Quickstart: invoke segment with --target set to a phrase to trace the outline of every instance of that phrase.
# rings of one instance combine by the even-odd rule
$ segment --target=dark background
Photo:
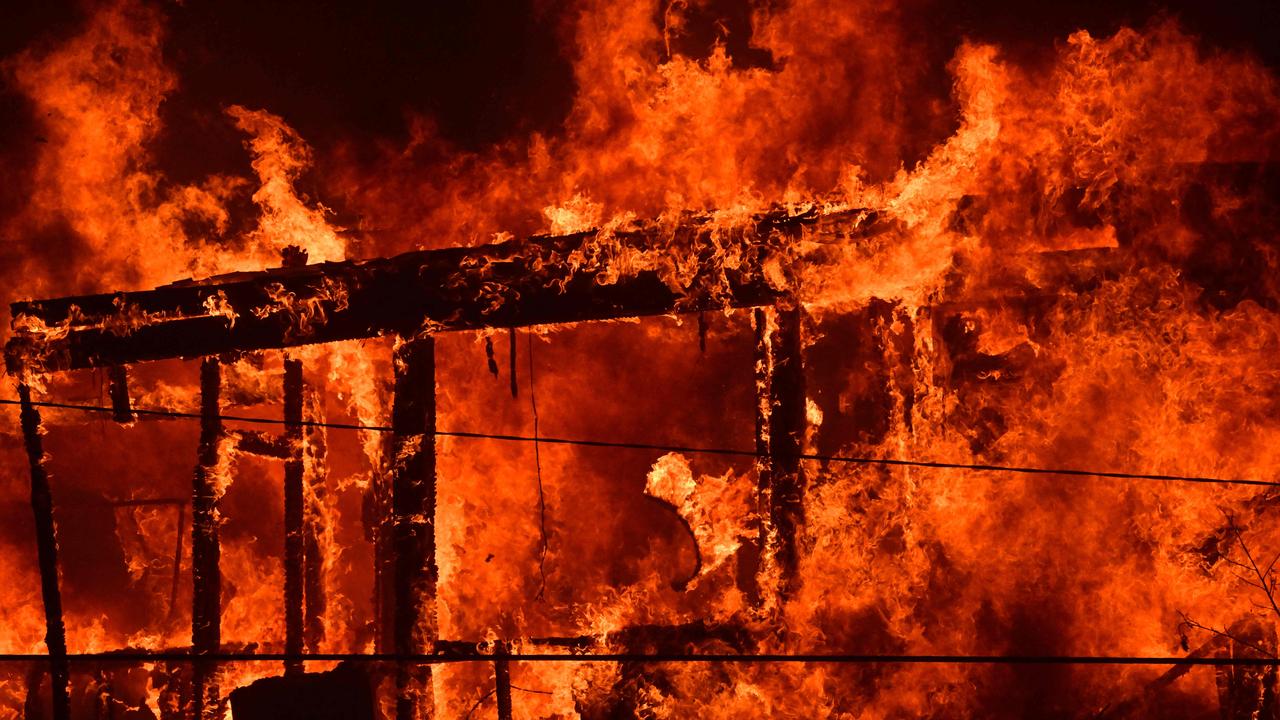
[[[566,22],[574,7],[564,0],[448,3],[347,3],[331,1],[191,0],[163,6],[170,22],[165,52],[181,83],[165,105],[166,130],[157,154],[164,159],[166,147],[186,147],[195,137],[240,148],[241,136],[222,122],[224,137],[209,137],[210,127],[199,119],[232,104],[265,108],[281,116],[318,148],[334,141],[373,138],[403,140],[411,113],[433,118],[442,137],[462,149],[479,149],[516,134],[556,131],[568,110],[575,90],[571,67],[572,38]],[[1251,51],[1272,67],[1280,66],[1280,3],[1258,0],[1225,3],[1191,1],[1045,2],[1036,7],[1008,0],[918,3],[907,13],[919,15],[910,25],[926,36],[945,87],[945,64],[962,38],[998,42],[1007,52],[1031,55],[1048,51],[1071,31],[1082,28],[1103,36],[1124,25],[1139,26],[1162,14],[1174,15],[1209,45]],[[0,24],[0,57],[74,33],[87,11],[79,2],[32,2],[9,8]],[[694,43],[714,37],[717,23],[730,32],[725,41],[735,62],[768,63],[771,59],[749,49],[749,8],[743,3],[719,1],[691,11]],[[7,147],[27,140],[32,127],[24,101],[6,86],[0,95],[0,139]],[[167,168],[177,181],[228,168],[210,167],[222,154],[205,153],[202,166]],[[230,152],[225,157],[243,164],[242,153]]]

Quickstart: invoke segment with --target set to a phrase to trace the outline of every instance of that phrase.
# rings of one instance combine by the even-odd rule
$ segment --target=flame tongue
[[[675,581],[682,589],[696,582],[701,576],[715,572],[738,551],[751,523],[754,489],[744,478],[734,478],[732,470],[720,477],[694,477],[687,459],[678,454],[667,454],[659,458],[649,473],[645,491],[647,495],[670,505],[686,523],[695,542],[698,561],[694,573],[688,578]]]

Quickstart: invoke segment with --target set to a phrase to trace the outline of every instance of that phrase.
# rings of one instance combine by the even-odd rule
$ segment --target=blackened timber
[[[394,589],[393,630],[393,650],[399,654],[429,653],[434,650],[437,633],[435,604],[438,575],[435,542],[436,490],[436,454],[435,343],[431,335],[421,338],[401,341],[395,351],[394,364],[395,380],[392,412],[391,497]],[[401,664],[397,669],[397,720],[415,720],[429,715],[432,704],[430,667]]]
[[[303,650],[303,604],[304,542],[303,534],[304,516],[304,502],[302,440],[303,381],[301,361],[287,358],[284,362],[284,406],[285,436],[290,453],[284,463],[285,589],[285,653],[289,656],[300,656]],[[286,675],[300,674],[303,669],[303,661],[291,659],[285,662]]]
[[[235,439],[237,452],[284,460],[290,459],[292,452],[288,439],[277,436],[273,434],[252,430],[237,429],[228,431],[228,435]]]
[[[221,592],[219,533],[217,468],[219,464],[219,446],[223,432],[220,415],[221,374],[219,360],[207,357],[202,363],[200,376],[201,396],[201,426],[197,466],[194,474],[192,518],[192,569],[193,591],[192,622],[192,650],[197,656],[215,654],[220,650]],[[218,706],[220,699],[213,661],[197,661],[193,667],[193,693],[194,717],[198,720],[221,717]]]
[[[706,218],[677,225],[604,233],[594,231],[471,247],[412,252],[392,258],[279,268],[179,283],[151,290],[13,303],[14,334],[5,351],[10,373],[81,368],[181,357],[192,357],[399,334],[600,320],[773,304],[790,274],[789,235],[800,225],[841,222],[857,231],[866,215],[817,216],[809,214],[764,216],[746,227],[714,231]]]
[[[769,524],[763,520],[769,516],[769,504],[768,500],[770,460],[769,455],[769,373],[768,316],[764,308],[757,308],[752,311],[753,345],[753,374],[755,389],[754,435],[756,452],[755,463],[757,482],[756,513],[749,521],[754,531],[754,542],[744,544],[739,551],[735,582],[753,607],[759,607],[763,600],[759,579],[762,555],[768,541]]]
[[[58,550],[49,477],[45,466],[40,415],[32,403],[29,387],[23,382],[18,388],[21,410],[21,424],[30,467],[31,487],[31,503],[34,515],[42,596],[46,619],[46,633],[45,640],[50,660],[52,715],[55,720],[70,720],[69,675],[65,630],[58,574]]]
[[[319,652],[324,635],[324,618],[327,606],[327,595],[324,577],[324,546],[322,540],[325,533],[325,516],[322,507],[327,477],[327,440],[324,427],[316,424],[305,425],[303,449],[304,469],[308,490],[304,507],[304,630],[305,646],[308,652]],[[308,385],[305,389],[304,413],[307,420],[314,422],[323,422],[323,400],[314,386]]]
[[[702,619],[688,623],[672,625],[628,625],[609,632],[606,638],[596,635],[562,636],[537,636],[525,638],[523,642],[533,648],[548,647],[568,650],[570,655],[579,655],[602,649],[609,653],[638,654],[676,654],[689,651],[691,647],[706,644],[729,647],[740,653],[752,651],[755,646],[750,633],[744,626],[736,624],[710,624]],[[477,647],[484,643],[480,640],[446,640],[436,640],[435,647],[436,655],[447,658],[476,657]],[[504,645],[503,650],[510,656],[510,645]]]
[[[108,369],[109,383],[109,393],[113,410],[113,419],[118,423],[125,424],[133,422],[135,417],[132,411],[129,390],[127,369],[123,366],[113,366]]]
[[[799,557],[796,534],[803,523],[803,482],[801,456],[806,418],[806,405],[801,340],[801,310],[797,307],[787,309],[779,308],[774,311],[774,325],[768,329],[769,375],[769,402],[768,427],[769,453],[768,482],[769,521],[771,526],[772,556],[779,573],[777,589],[784,598],[795,589]]]
[[[508,328],[509,372],[509,386],[511,395],[513,399],[518,397],[517,362],[517,337],[515,328]]]
[[[26,690],[23,718],[28,719],[44,717],[45,713],[41,688],[45,675],[45,670],[38,665],[32,664],[28,668],[25,680]]]
[[[373,597],[378,619],[376,623],[375,650],[380,653],[392,653],[395,646],[394,632],[395,596],[393,591],[394,573],[394,519],[391,507],[391,469],[389,461],[374,472],[362,509],[366,535],[374,547],[374,578]],[[383,447],[382,452],[384,458],[392,458],[392,437],[384,434],[381,438]]]
[[[510,662],[505,658],[508,654],[505,642],[500,641],[495,645],[494,652],[495,692],[498,720],[512,720],[513,714],[511,691]]]

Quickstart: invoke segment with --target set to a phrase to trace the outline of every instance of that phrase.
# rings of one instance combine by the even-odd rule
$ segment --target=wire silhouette
[[[603,652],[531,653],[504,654],[503,659],[514,662],[746,663],[915,664],[1004,665],[1160,665],[1272,667],[1280,664],[1276,658],[1189,656],[1176,657],[1085,655],[989,655],[806,653],[620,653]],[[197,659],[224,662],[276,662],[289,660],[416,663],[427,664],[491,661],[494,656],[485,652],[450,652],[419,654],[367,653],[311,653],[298,655],[281,653],[221,653],[197,656],[184,651],[123,651],[119,652],[67,654],[68,662],[110,662],[193,661]],[[1280,482],[1195,476],[1101,471],[1070,468],[1049,468],[854,457],[803,453],[800,459],[830,462],[1045,475],[1062,475],[1125,479],[1267,486],[1280,486]],[[437,436],[594,447],[711,454],[756,458],[763,454],[755,451],[706,447],[456,431],[436,431]],[[40,401],[31,402],[34,407],[111,414],[113,407]],[[390,426],[304,421],[305,426],[376,432],[392,432]],[[199,419],[200,413],[153,409],[131,408],[136,415]],[[286,424],[283,419],[228,415],[219,415],[222,421],[264,424]],[[38,662],[48,660],[48,654],[0,654],[0,662]],[[21,401],[0,398],[0,404],[21,405]]]
[[[1055,468],[976,463],[897,459],[804,453],[799,453],[800,460],[835,463],[935,469],[947,469],[1032,475],[1058,475],[1112,479],[1276,487],[1280,487],[1280,482],[1257,479],[1097,470],[1074,468]],[[435,436],[447,437],[619,449],[629,449],[756,458],[773,456],[754,450],[683,445],[556,437],[543,435],[531,436],[512,434],[436,430]],[[373,432],[393,432],[390,426],[303,420],[302,426]],[[54,409],[113,414],[114,408],[108,406],[84,405],[33,400],[32,406]],[[139,415],[193,419],[200,419],[201,413],[169,410],[131,408],[132,412]],[[283,419],[230,415],[218,415],[219,419],[228,422],[281,425],[286,424]],[[21,405],[19,400],[0,398],[0,404]]]

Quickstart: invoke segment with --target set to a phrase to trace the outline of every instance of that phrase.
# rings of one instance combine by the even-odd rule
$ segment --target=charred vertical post
[[[394,589],[393,629],[393,650],[398,655],[423,654],[433,652],[436,639],[436,589],[438,574],[435,543],[436,485],[435,434],[436,430],[435,353],[434,339],[429,336],[400,342],[394,354],[395,377],[392,415],[391,497]],[[432,705],[430,666],[402,661],[397,668],[397,720],[415,720],[430,716]]]
[[[394,630],[395,598],[393,590],[394,574],[394,551],[392,539],[394,532],[394,518],[391,506],[391,461],[393,457],[392,438],[389,434],[382,437],[383,466],[375,471],[363,510],[366,517],[366,527],[373,529],[369,534],[374,546],[374,598],[377,615],[375,646],[378,653],[392,653],[395,647]]]
[[[193,665],[193,693],[194,717],[198,720],[220,717],[219,706],[220,695],[215,675],[216,662],[199,658],[217,653],[220,648],[220,560],[217,473],[219,461],[219,446],[223,431],[220,413],[221,374],[219,360],[206,357],[201,366],[201,427],[197,466],[194,474],[192,520],[192,572],[193,580],[192,647],[197,659]]]
[[[41,437],[41,418],[31,400],[29,387],[23,382],[18,388],[21,410],[21,424],[30,467],[31,485],[31,502],[34,515],[42,596],[46,619],[46,646],[49,653],[53,720],[70,720],[69,675],[65,630],[58,574],[58,550],[51,492]]]
[[[512,720],[513,714],[511,692],[510,664],[506,657],[508,653],[505,642],[499,641],[495,646],[494,654],[495,692],[498,720]]]
[[[788,596],[795,588],[798,566],[797,531],[803,522],[803,483],[801,457],[806,415],[801,336],[801,312],[799,307],[777,307],[771,312],[756,310],[757,434],[758,469],[762,524],[760,541],[763,554],[768,560],[762,566],[777,573],[777,578],[760,584],[775,591],[780,599]]]
[[[131,423],[135,420],[130,401],[127,369],[123,366],[113,366],[108,369],[108,391],[113,410],[113,418],[117,423],[126,424]]]
[[[751,310],[754,341],[753,366],[756,405],[754,414],[755,464],[758,485],[756,511],[752,521],[756,541],[744,545],[738,553],[737,584],[752,606],[759,607],[763,600],[760,590],[761,559],[768,540],[769,524],[763,519],[768,518],[768,484],[770,463],[768,423],[769,419],[769,362],[767,338],[767,328],[768,318],[763,307]]]
[[[798,557],[796,533],[803,523],[803,482],[801,458],[806,418],[806,405],[801,338],[801,310],[797,307],[776,310],[776,326],[770,344],[771,361],[770,396],[770,518],[775,534],[774,556],[780,574],[779,589],[785,598],[794,588],[797,579]]]
[[[284,362],[284,405],[285,437],[288,454],[284,464],[284,514],[285,536],[284,550],[285,568],[285,653],[288,658],[285,663],[286,675],[300,674],[304,668],[300,658],[303,648],[304,501],[303,444],[303,378],[301,361],[287,358]]]
[[[512,398],[516,398],[518,394],[517,365],[517,337],[515,327],[508,328],[509,368],[509,379],[510,391]]]
[[[312,421],[304,427],[303,468],[308,492],[304,504],[303,537],[304,570],[303,581],[304,615],[304,645],[308,652],[319,652],[324,633],[323,618],[328,604],[324,579],[324,549],[321,540],[325,531],[322,505],[327,477],[326,440],[324,429],[314,422],[323,420],[323,401],[313,388],[304,387],[304,418]]]

